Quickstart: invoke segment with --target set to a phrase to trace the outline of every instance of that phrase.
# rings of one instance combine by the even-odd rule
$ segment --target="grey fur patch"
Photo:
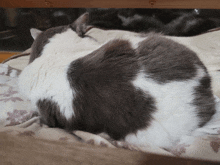
[[[200,66],[204,69],[204,66],[195,53],[184,46],[164,37],[154,34],[150,34],[148,38],[140,43],[139,46],[136,51],[137,55],[139,58],[140,65],[144,66],[144,69],[150,77],[151,78],[155,80],[159,83],[166,83],[170,81],[178,81],[185,80],[193,78],[196,74],[196,65]]]
[[[41,99],[43,100],[38,100],[37,105],[38,108],[40,113],[41,118],[41,122],[51,127],[56,127],[65,128],[67,130],[71,130],[72,126],[72,122],[70,119],[69,121],[60,113],[60,109],[59,105],[55,102],[51,100],[47,99]]]
[[[211,88],[211,79],[209,75],[207,73],[207,75],[203,77],[200,81],[200,85],[195,88],[195,99],[193,102],[197,107],[198,111],[198,115],[200,118],[201,119],[200,124],[199,126],[201,127],[208,122],[215,113],[216,112],[215,105],[215,101]]]
[[[131,83],[131,82],[135,77],[140,68],[137,61],[137,57],[129,42],[122,40],[112,40],[99,49],[88,55],[71,63],[67,75],[71,86],[76,92],[75,98],[73,104],[76,118],[73,126],[77,129],[95,133],[106,132],[114,139],[123,139],[128,133],[136,133],[137,130],[145,128],[150,124],[151,114],[156,110],[153,98],[148,94],[136,89]]]

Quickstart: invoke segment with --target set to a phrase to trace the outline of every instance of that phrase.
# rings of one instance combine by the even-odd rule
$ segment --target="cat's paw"
[[[112,144],[117,147],[120,148],[128,149],[134,151],[139,151],[140,150],[138,146],[134,145],[124,141],[113,141]]]
[[[109,142],[109,141],[102,137],[98,135],[93,134],[88,132],[80,131],[74,131],[73,133],[77,136],[81,138],[85,143],[89,144],[102,146],[107,147],[114,148],[116,147]]]
[[[169,152],[176,156],[180,156],[185,153],[186,153],[187,147],[191,146],[189,144],[181,143],[182,144],[177,144],[176,146],[169,150]]]

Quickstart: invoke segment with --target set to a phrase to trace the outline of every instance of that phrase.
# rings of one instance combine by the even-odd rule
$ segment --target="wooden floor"
[[[0,50],[0,63],[13,55],[21,53],[19,52],[1,52]]]

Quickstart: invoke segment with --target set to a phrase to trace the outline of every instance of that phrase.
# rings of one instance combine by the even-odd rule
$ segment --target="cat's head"
[[[45,46],[46,45],[50,42],[50,39],[54,37],[56,34],[60,34],[70,29],[75,33],[75,35],[73,39],[77,40],[77,38],[82,38],[84,37],[86,32],[90,30],[94,26],[90,26],[88,25],[89,19],[89,15],[90,14],[86,13],[82,15],[70,25],[62,26],[50,28],[45,31],[43,31],[33,28],[30,31],[32,38],[33,36],[34,41],[32,45],[32,50],[30,58],[29,63],[33,62],[36,58],[40,57]]]

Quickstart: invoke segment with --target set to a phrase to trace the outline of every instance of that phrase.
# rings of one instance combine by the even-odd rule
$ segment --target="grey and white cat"
[[[120,140],[137,145],[141,145],[150,144],[169,149],[179,141],[183,135],[190,135],[198,128],[206,124],[212,117],[215,112],[215,104],[214,97],[211,90],[211,80],[206,68],[194,52],[184,46],[162,36],[157,34],[152,34],[122,39],[114,39],[105,43],[101,43],[85,33],[92,27],[87,27],[88,15],[87,13],[80,17],[71,25],[52,28],[43,32],[32,30],[35,40],[32,46],[32,51],[29,65],[24,69],[19,77],[19,86],[20,92],[30,99],[32,103],[38,110],[44,123],[51,127],[59,127],[69,131],[76,130],[81,130],[96,133],[106,132],[112,139]]]

